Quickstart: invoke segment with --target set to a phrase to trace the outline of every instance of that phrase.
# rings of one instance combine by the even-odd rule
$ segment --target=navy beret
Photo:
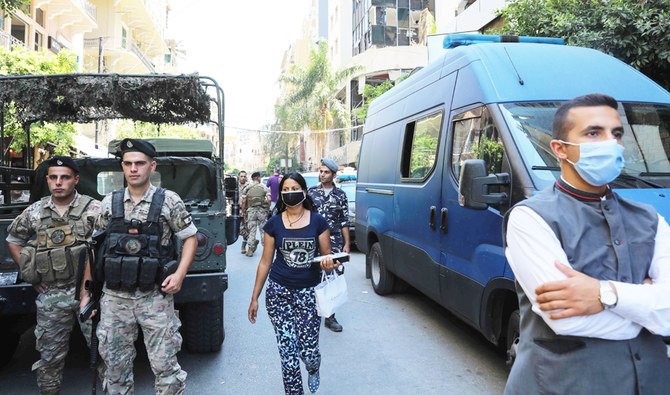
[[[79,174],[79,168],[71,157],[65,156],[52,156],[47,162],[47,169],[51,167],[67,167],[73,170],[75,174]]]
[[[154,146],[150,143],[145,140],[139,139],[126,138],[121,141],[119,145],[119,151],[117,151],[117,156],[122,157],[124,153],[129,152],[140,152],[152,158],[156,157],[156,151]]]
[[[339,167],[336,162],[331,159],[327,158],[322,158],[321,161],[322,165],[326,166],[327,167],[331,170],[331,172],[335,173],[337,172]]]

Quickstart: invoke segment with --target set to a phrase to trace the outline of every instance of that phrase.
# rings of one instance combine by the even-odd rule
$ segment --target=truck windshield
[[[619,112],[625,131],[623,139],[625,163],[623,174],[613,183],[616,188],[639,188],[670,187],[670,104],[619,103]],[[560,176],[559,164],[550,147],[553,115],[562,102],[532,102],[530,103],[504,103],[499,106],[522,157],[526,167],[530,169],[530,173],[537,188],[541,189],[550,185]]]

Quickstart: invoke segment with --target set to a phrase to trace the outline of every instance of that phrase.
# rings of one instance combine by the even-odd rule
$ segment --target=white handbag
[[[316,299],[316,303],[318,315],[322,317],[329,317],[335,313],[338,308],[344,304],[347,300],[348,295],[347,291],[347,287],[344,274],[337,274],[337,270],[333,270],[331,274],[327,275],[324,270],[322,273],[322,281],[314,288]]]

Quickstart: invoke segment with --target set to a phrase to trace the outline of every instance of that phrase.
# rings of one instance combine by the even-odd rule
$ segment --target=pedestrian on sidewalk
[[[300,358],[304,362],[308,373],[308,386],[312,393],[317,391],[320,381],[319,370],[321,359],[319,348],[320,319],[317,313],[314,288],[320,282],[321,270],[332,270],[340,265],[329,257],[324,258],[320,264],[311,262],[318,255],[327,255],[331,253],[328,225],[324,218],[312,210],[313,203],[307,194],[307,187],[304,178],[298,173],[291,173],[280,182],[281,196],[277,203],[277,215],[272,216],[264,227],[265,239],[263,253],[258,266],[254,287],[248,312],[248,318],[251,323],[256,323],[258,307],[258,298],[266,280],[268,284],[265,295],[267,312],[274,327],[281,360],[285,394],[303,394],[303,387],[300,368]]]
[[[278,200],[279,192],[279,185],[282,178],[280,174],[280,168],[274,168],[273,175],[268,178],[266,185],[270,190],[271,201],[270,208],[270,213],[274,213],[275,206]]]

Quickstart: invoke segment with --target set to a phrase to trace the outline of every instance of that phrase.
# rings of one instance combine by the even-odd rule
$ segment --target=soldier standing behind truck
[[[195,255],[197,230],[182,200],[176,193],[151,185],[150,178],[156,167],[154,145],[140,139],[123,139],[120,144],[121,165],[128,187],[108,194],[102,201],[101,214],[95,228],[107,231],[107,239],[103,245],[104,293],[100,302],[101,315],[97,333],[100,342],[99,352],[107,367],[103,388],[107,394],[133,393],[133,363],[136,353],[134,342],[138,336],[138,325],[141,327],[148,356],[155,376],[155,393],[160,394],[183,394],[187,372],[182,370],[176,359],[183,340],[179,332],[181,323],[174,310],[174,294],[179,291]],[[174,273],[162,278],[163,270],[177,257],[174,236],[183,241],[180,261]],[[102,263],[96,260],[96,266]]]
[[[70,334],[79,309],[79,302],[75,300],[77,267],[79,263],[79,253],[86,249],[86,244],[90,239],[95,221],[100,212],[100,202],[77,192],[75,188],[79,181],[79,169],[70,157],[55,156],[48,161],[47,182],[51,194],[26,208],[9,226],[7,241],[12,258],[20,267],[23,280],[32,284],[38,294],[36,301],[36,347],[41,359],[32,366],[37,375],[37,383],[41,394],[58,394],[60,390],[64,365],[69,346]],[[80,324],[82,332],[90,346],[91,325],[90,321]],[[36,240],[29,240],[36,234]]]
[[[263,243],[263,228],[267,220],[270,202],[270,190],[264,185],[260,183],[260,173],[255,171],[252,175],[252,182],[242,192],[242,200],[241,207],[246,216],[246,227],[247,237],[246,241],[248,248],[245,254],[249,257],[253,256],[259,242],[256,238],[257,228],[261,234],[260,239]]]
[[[242,216],[240,224],[240,235],[242,239],[241,250],[241,254],[246,254],[247,241],[246,241],[248,234],[246,227],[246,212],[242,209]],[[240,192],[239,201],[240,207],[242,207],[242,192],[246,186],[250,184],[247,180],[247,172],[243,170],[238,173],[238,191]]]

